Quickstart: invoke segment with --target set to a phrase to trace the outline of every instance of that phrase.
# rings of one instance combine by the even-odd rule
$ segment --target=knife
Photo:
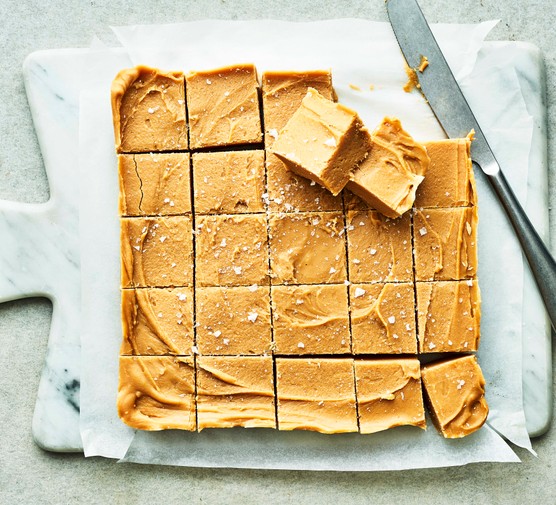
[[[508,183],[485,137],[445,59],[416,0],[387,0],[387,9],[390,22],[403,54],[409,67],[415,70],[419,67],[423,56],[428,59],[428,65],[424,71],[416,72],[421,90],[448,137],[453,138],[465,137],[473,128],[475,135],[471,148],[471,156],[473,163],[485,173],[508,216],[530,266],[543,300],[553,328],[556,329],[556,263],[546,246],[534,228]]]

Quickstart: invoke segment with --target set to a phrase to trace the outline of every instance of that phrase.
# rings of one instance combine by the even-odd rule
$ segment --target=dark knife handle
[[[556,262],[545,244],[536,231],[513,192],[501,170],[492,175],[488,175],[489,179],[505,210],[514,228],[537,284],[542,297],[553,328],[556,329]]]

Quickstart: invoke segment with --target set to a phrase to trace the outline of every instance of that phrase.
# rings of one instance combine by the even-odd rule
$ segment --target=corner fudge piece
[[[196,313],[197,329],[196,334],[197,344],[200,354],[215,355],[245,355],[262,354],[270,352],[272,340],[271,336],[270,303],[269,286],[250,286],[248,287],[198,287],[196,291]]]
[[[192,431],[196,429],[195,385],[194,361],[192,357],[150,357],[121,356],[120,361],[119,384],[117,403],[118,413],[123,422],[135,429],[154,431],[170,429],[176,429]]]
[[[280,430],[293,430],[300,429],[327,433],[358,432],[353,365],[353,359],[300,359],[276,358],[276,364],[278,415],[278,425]]]
[[[195,194],[194,193],[195,212],[199,214],[228,214],[264,212],[263,195],[265,191],[264,156],[264,150],[246,150],[242,151],[193,153],[193,170]]]
[[[345,285],[284,286],[272,286],[273,322],[275,349],[276,354],[334,354],[350,352],[350,340],[347,291]]]
[[[252,215],[244,214],[240,215],[226,215],[198,216],[196,220],[196,282],[200,286],[239,285],[268,284],[268,253],[266,216],[262,214]]]
[[[424,365],[422,369],[422,378],[432,417],[437,428],[445,438],[461,438],[478,430],[485,422],[489,411],[485,396],[485,381],[481,370],[475,356],[465,356],[458,358]]]
[[[186,286],[192,285],[193,277],[192,273],[193,269],[192,223],[191,216],[173,216],[161,218],[121,218],[121,225],[121,284],[123,288],[134,287],[163,287]]]
[[[415,354],[417,350],[417,341],[415,323],[415,307],[413,283],[400,283],[398,284],[351,284],[350,289],[350,297],[352,344],[354,354],[395,354],[410,353]]]
[[[183,287],[175,289],[147,288],[122,290],[122,318],[123,340],[121,351],[121,355],[159,355],[168,354],[183,355],[191,353],[191,348],[194,342],[193,321],[193,288]]]
[[[370,150],[370,136],[356,112],[342,105],[328,100],[310,87],[308,92],[298,109],[280,132],[272,147],[272,152],[282,160],[293,172],[312,180],[329,190],[334,195],[338,195],[348,182],[353,171],[356,167],[367,155]]]
[[[113,81],[111,91],[116,150],[119,153],[186,150],[188,146],[185,107],[184,76],[182,72],[166,72],[143,66],[122,70]]]
[[[270,214],[269,221],[271,279],[273,284],[317,284],[340,283],[346,281],[346,261],[343,217],[341,213],[323,213]]]
[[[420,362],[416,359],[408,359],[354,360],[360,432],[366,434],[373,433],[404,425],[412,425],[426,430],[426,425],[421,383]]]
[[[198,430],[209,428],[249,427],[276,428],[274,397],[273,372],[273,364],[272,357],[214,357],[202,356],[197,358],[197,402]]]
[[[128,216],[178,215],[191,212],[190,189],[190,162],[189,153],[149,153],[147,154],[123,154],[118,156],[120,194],[119,199],[119,209],[121,215]]]
[[[460,280],[474,278],[477,272],[477,229],[478,217],[476,208],[465,208],[461,208],[416,210],[414,214],[413,231],[416,281],[451,280]]]
[[[189,115],[190,141],[191,149],[258,143],[262,142],[262,131],[259,106],[257,73],[253,64],[240,64],[211,70],[191,72],[185,76],[187,88],[187,102]]]
[[[425,148],[414,140],[402,127],[399,119],[386,117],[379,126],[372,134],[372,148],[369,155],[364,159],[354,172],[346,188],[360,197],[372,207],[386,216],[393,218],[399,217],[412,207],[414,202],[416,189],[423,180],[430,161]]]
[[[424,144],[430,159],[430,163],[425,179],[418,188],[415,201],[415,207],[428,207],[432,208],[445,207],[472,206],[476,204],[476,192],[474,174],[470,154],[471,139],[467,138],[460,138],[428,142]]]
[[[477,280],[470,279],[466,281],[416,282],[417,305],[419,336],[419,353],[450,352],[469,352],[478,350],[480,337],[480,294]]]

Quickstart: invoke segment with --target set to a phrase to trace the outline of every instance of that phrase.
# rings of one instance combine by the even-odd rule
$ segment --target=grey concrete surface
[[[0,304],[0,504],[207,503],[316,503],[321,504],[344,503],[403,504],[486,503],[491,504],[556,503],[556,434],[554,430],[533,442],[538,458],[519,450],[523,463],[519,465],[478,464],[466,467],[396,473],[337,473],[212,470],[118,464],[105,459],[46,453],[34,445],[31,435],[31,421],[37,387],[48,338],[51,310],[50,303],[42,298]],[[239,1],[137,0],[131,3],[120,0],[0,0],[0,103],[0,199],[42,203],[49,198],[48,186],[23,87],[21,65],[26,55],[38,49],[87,46],[93,34],[108,42],[114,42],[108,25],[169,22],[207,18],[238,19],[267,18],[305,20],[339,17],[359,17],[386,21],[384,0],[330,1],[309,0]],[[556,185],[554,165],[556,160],[556,7],[553,0],[518,0],[511,2],[496,0],[421,0],[422,7],[430,22],[476,22],[489,19],[502,20],[488,38],[530,41],[538,45],[544,53],[548,75],[550,208],[556,204]],[[551,249],[556,250],[556,217],[551,209]]]

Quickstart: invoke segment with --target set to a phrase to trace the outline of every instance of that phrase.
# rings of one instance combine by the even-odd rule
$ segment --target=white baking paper
[[[119,249],[116,170],[107,82],[104,88],[82,94],[80,122],[81,224],[84,318],[82,381],[88,383],[81,396],[81,425],[86,456],[99,455],[136,462],[197,466],[326,470],[386,470],[460,465],[481,461],[519,461],[502,436],[523,447],[530,448],[522,406],[521,365],[521,332],[523,297],[523,262],[518,243],[488,185],[478,173],[480,210],[479,243],[480,284],[483,295],[482,339],[479,359],[487,379],[487,398],[492,411],[487,426],[463,440],[449,441],[439,436],[431,425],[426,433],[414,428],[399,428],[372,435],[325,435],[313,433],[247,429],[207,430],[199,434],[170,431],[156,433],[133,431],[118,420],[115,407],[118,370],[117,357],[121,336],[119,305]],[[371,129],[386,115],[400,116],[405,127],[420,140],[442,138],[444,134],[420,94],[401,91],[406,79],[403,60],[388,24],[361,20],[333,20],[308,23],[295,23],[272,21],[204,21],[165,26],[139,26],[114,29],[134,64],[146,64],[168,69],[192,70],[248,61],[255,62],[260,69],[331,68],[340,102],[356,108]],[[513,67],[497,68],[493,75],[487,60],[489,51],[478,52],[493,22],[476,25],[440,25],[433,28],[438,39],[512,184],[525,196],[532,126]]]

